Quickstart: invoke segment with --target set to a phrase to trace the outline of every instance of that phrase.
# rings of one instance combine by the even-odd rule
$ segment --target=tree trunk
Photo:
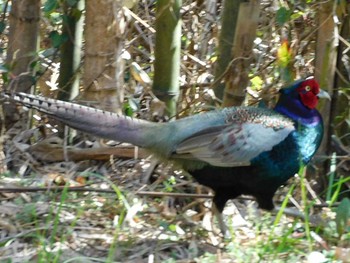
[[[218,59],[215,70],[215,82],[217,83],[214,90],[216,97],[222,100],[224,95],[225,84],[221,82],[232,58],[232,54],[233,44],[235,34],[237,26],[236,27],[239,10],[242,0],[225,0],[223,4],[223,8],[221,18],[221,30],[219,39],[218,54]]]
[[[333,9],[335,2],[331,1],[320,4],[318,16],[318,29],[316,43],[316,52],[315,56],[316,60],[315,65],[315,77],[319,83],[321,88],[328,91],[331,97],[333,97],[333,91],[335,75],[335,70],[338,44],[337,41],[338,26],[333,19]],[[330,149],[331,130],[330,129],[330,118],[331,102],[324,100],[320,100],[319,108],[323,118],[324,126],[324,133],[322,142],[318,150],[318,154],[331,156]],[[324,191],[324,189],[330,187],[325,176],[329,172],[331,160],[328,160],[317,168],[317,176],[312,173],[312,178],[317,181],[316,185],[319,189],[319,192]],[[310,168],[306,171],[310,175]]]
[[[124,18],[120,1],[108,0],[96,0],[92,1],[86,1],[85,44],[84,81],[84,90],[83,98],[88,101],[97,103],[99,108],[114,112],[121,112],[123,99],[124,69],[124,63],[121,57],[126,26],[126,22]]]
[[[232,55],[233,61],[230,66],[230,70],[225,79],[225,87],[223,103],[222,107],[237,106],[241,105],[245,97],[245,90],[249,83],[249,71],[253,56],[252,57],[253,44],[256,37],[256,29],[257,29],[260,11],[260,0],[249,0],[251,1],[244,2],[240,4],[238,20],[237,21],[234,42],[232,50]]]
[[[338,45],[336,36],[338,29],[333,19],[334,2],[330,1],[320,4],[318,16],[318,29],[316,45],[316,56],[315,76],[322,88],[327,90],[332,97],[333,92],[336,60],[337,54],[337,47]],[[324,123],[324,136],[319,152],[324,154],[328,151],[327,147],[329,144],[330,135],[329,131],[330,121],[329,115],[330,111],[330,101],[320,101],[320,111],[323,117]]]
[[[8,85],[8,89],[15,91],[29,92],[32,86],[35,82],[34,75],[34,70],[31,66],[35,59],[38,46],[39,25],[40,19],[40,13],[41,1],[37,0],[26,0],[28,1],[13,0],[9,17],[10,31],[9,29],[8,45],[6,63],[9,67],[10,85]],[[5,125],[7,129],[13,125],[19,118],[18,112],[14,103],[4,105],[5,119]]]
[[[154,66],[155,70],[154,75],[153,90],[156,96],[166,104],[166,114],[170,117],[176,116],[176,104],[179,93],[180,58],[181,44],[181,24],[180,9],[182,4],[182,0],[157,0],[156,27],[155,61]]]

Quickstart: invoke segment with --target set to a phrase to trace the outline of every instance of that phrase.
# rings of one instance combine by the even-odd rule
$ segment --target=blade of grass
[[[288,201],[294,190],[295,186],[295,184],[292,184],[286,196],[283,201],[281,206],[276,216],[276,218],[274,222],[273,227],[276,227],[280,221],[286,207],[288,203]]]
[[[332,190],[335,178],[336,166],[336,153],[333,153],[331,159],[330,169],[329,178],[328,187],[326,197],[326,201],[329,202],[330,202],[332,194]]]
[[[334,192],[330,201],[329,200],[329,205],[332,206],[338,199],[343,183],[343,177],[340,177],[339,181],[335,184],[336,188]]]
[[[312,251],[312,242],[310,226],[309,210],[310,206],[307,196],[307,191],[305,181],[305,173],[306,171],[305,166],[301,165],[301,167],[298,173],[301,179],[301,193],[302,201],[304,209],[304,222],[305,232],[308,242],[309,246],[309,250]]]

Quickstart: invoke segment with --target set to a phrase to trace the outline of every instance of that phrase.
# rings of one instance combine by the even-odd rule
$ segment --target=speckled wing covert
[[[182,154],[187,157],[204,161],[214,166],[228,167],[243,166],[249,166],[252,160],[260,154],[271,149],[285,139],[291,132],[295,131],[295,127],[293,121],[277,113],[267,109],[243,108],[235,108],[238,109],[227,115],[226,124],[222,126],[212,127],[203,130],[182,141],[176,148],[176,153],[180,158]]]

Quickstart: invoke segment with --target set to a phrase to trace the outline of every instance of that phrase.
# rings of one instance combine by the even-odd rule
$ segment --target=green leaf
[[[46,58],[51,57],[55,55],[57,51],[58,50],[52,47],[49,47],[51,48],[45,49],[41,51],[40,52],[41,55]]]
[[[262,78],[258,77],[260,76],[256,76],[251,79],[252,89],[255,90],[260,90],[262,88],[263,82]]]
[[[8,68],[8,66],[4,64],[0,64],[0,73],[4,73],[9,71]]]
[[[126,116],[132,117],[134,112],[133,111],[128,103],[125,103],[123,106],[123,111]]]
[[[53,13],[52,11],[48,17],[50,19],[50,23],[52,23],[54,25],[60,25],[62,22],[62,17],[60,13],[59,12],[55,12],[55,10]]]
[[[126,116],[133,116],[134,113],[139,110],[140,105],[139,104],[139,100],[138,100],[134,98],[129,98],[127,103],[124,103],[123,106],[123,111]]]
[[[75,18],[76,22],[77,21],[81,18],[83,11],[76,8],[74,8],[71,13],[71,16]]]
[[[5,72],[6,73],[3,73],[1,74],[3,82],[6,83],[10,82],[9,81],[9,74]]]
[[[337,231],[340,238],[344,233],[348,225],[348,221],[350,220],[350,199],[348,198],[344,198],[336,209],[336,217],[335,219],[337,227]]]
[[[292,53],[289,47],[289,45],[287,41],[283,41],[283,42],[279,48],[278,47],[277,54],[277,61],[279,66],[283,68],[285,68],[288,66],[292,59]]]
[[[300,11],[295,13],[294,13],[290,16],[292,20],[294,20],[300,17],[305,13]]]
[[[176,225],[172,224],[169,225],[169,230],[175,232],[176,232]]]
[[[58,6],[58,1],[56,0],[47,0],[45,3],[43,10],[45,14],[46,13],[49,14],[55,10]]]
[[[0,34],[3,33],[6,27],[6,23],[4,21],[0,21]]]
[[[49,38],[51,39],[52,45],[53,47],[57,48],[61,46],[64,42],[68,40],[68,36],[66,35],[62,35],[60,34],[56,31],[51,31],[49,34]]]
[[[80,0],[66,0],[66,3],[71,7],[75,6]]]
[[[41,64],[38,60],[34,60],[30,63],[29,67],[32,69],[39,69]],[[32,83],[35,83],[34,78],[33,79],[34,82]]]
[[[68,26],[73,24],[74,22],[74,18],[69,15],[61,15],[62,20],[63,24],[64,25]]]
[[[284,8],[286,7],[282,7],[277,11],[276,16],[276,21],[279,26],[283,26],[284,24],[290,20],[290,15],[291,17],[292,12],[291,10]]]

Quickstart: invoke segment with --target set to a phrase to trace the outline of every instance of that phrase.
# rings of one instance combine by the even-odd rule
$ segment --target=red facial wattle
[[[318,84],[314,79],[310,79],[305,81],[304,81],[301,86],[297,89],[299,93],[302,103],[307,107],[311,109],[313,109],[317,106],[318,102],[318,98],[317,96],[320,91],[320,89]]]

